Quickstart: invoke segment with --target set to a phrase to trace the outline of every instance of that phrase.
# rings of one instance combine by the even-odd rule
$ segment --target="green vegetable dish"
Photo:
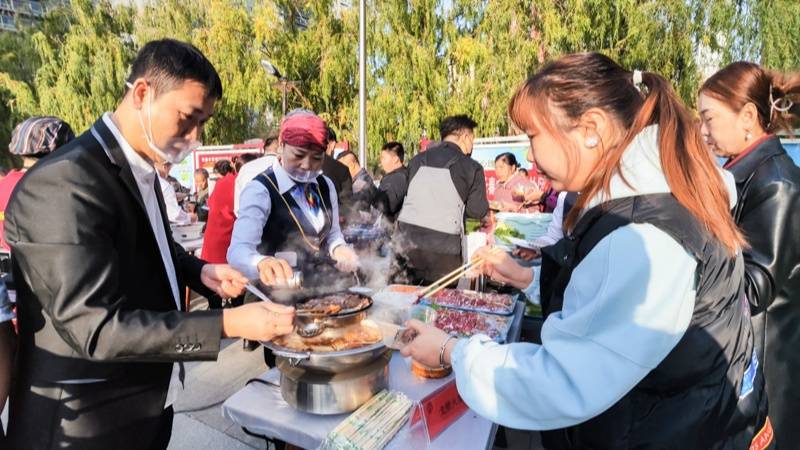
[[[523,233],[505,223],[502,223],[495,228],[494,234],[495,238],[501,239],[507,241],[507,238],[512,237],[510,238],[524,239],[525,237]]]

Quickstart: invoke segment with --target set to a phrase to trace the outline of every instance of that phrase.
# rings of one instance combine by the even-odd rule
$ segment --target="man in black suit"
[[[353,204],[353,183],[348,167],[336,160],[333,156],[337,138],[335,132],[328,126],[328,145],[323,159],[322,170],[324,175],[331,179],[336,189],[340,213],[340,222],[344,222],[344,218],[350,215]]]
[[[264,302],[223,310],[188,312],[180,300],[185,284],[201,293],[231,297],[240,294],[247,279],[227,265],[212,265],[189,255],[173,241],[153,164],[179,161],[193,149],[222,92],[221,82],[211,63],[193,46],[172,39],[145,44],[133,62],[124,97],[114,112],[105,114],[84,134],[32,168],[17,187],[6,213],[6,236],[12,250],[17,296],[20,346],[15,385],[11,392],[9,438],[12,448],[39,449],[71,448],[90,449],[166,448],[171,434],[172,404],[183,385],[183,361],[216,359],[222,337],[243,337],[254,340],[268,340],[292,330],[293,309]]]

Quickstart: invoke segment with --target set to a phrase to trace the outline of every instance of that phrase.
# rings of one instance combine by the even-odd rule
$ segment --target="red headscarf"
[[[295,110],[286,115],[282,120],[279,133],[279,142],[293,146],[311,150],[321,151],[325,151],[327,147],[327,127],[325,123],[322,119],[312,112],[307,110]]]

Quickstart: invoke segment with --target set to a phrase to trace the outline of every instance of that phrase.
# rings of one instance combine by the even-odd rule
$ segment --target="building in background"
[[[30,26],[34,25],[42,21],[46,13],[54,8],[69,6],[69,0],[0,0],[0,32],[12,32],[17,31],[19,27]]]

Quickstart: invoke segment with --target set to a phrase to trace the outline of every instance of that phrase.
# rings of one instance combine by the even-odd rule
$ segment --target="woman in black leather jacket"
[[[790,131],[800,111],[800,75],[786,75],[766,70],[755,64],[736,61],[708,79],[700,89],[698,103],[702,121],[702,131],[711,149],[718,155],[729,158],[725,166],[735,177],[739,202],[733,211],[734,217],[752,247],[744,251],[746,266],[746,292],[752,311],[757,350],[766,377],[770,417],[774,427],[778,448],[795,448],[800,442],[800,293],[800,170],[787,155],[775,133],[782,129]]]

